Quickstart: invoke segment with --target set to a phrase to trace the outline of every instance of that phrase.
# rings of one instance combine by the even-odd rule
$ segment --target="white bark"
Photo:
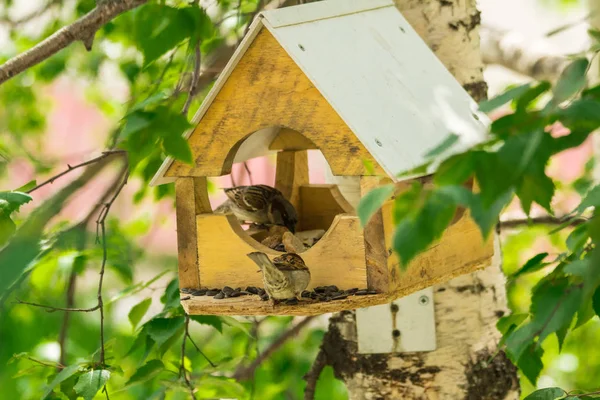
[[[516,32],[504,31],[487,26],[481,28],[481,48],[483,60],[485,64],[495,64],[503,66],[525,76],[531,77],[537,80],[542,80],[555,81],[560,75],[562,71],[569,62],[566,56],[552,53],[551,48],[548,43],[542,40],[532,40]]]
[[[473,274],[460,277],[434,288],[438,350],[429,353],[366,355],[358,354],[354,312],[344,312],[332,318],[322,348],[326,362],[332,365],[337,376],[346,382],[351,399],[426,399],[430,400],[461,399],[519,399],[519,386],[515,367],[508,361],[502,352],[495,356],[500,336],[495,327],[496,320],[507,312],[504,276],[501,271],[500,249],[497,242],[494,262],[489,268]],[[436,53],[441,60],[477,101],[485,98],[487,87],[482,77],[483,64],[479,48],[479,15],[473,0],[396,0],[397,5],[405,17]]]

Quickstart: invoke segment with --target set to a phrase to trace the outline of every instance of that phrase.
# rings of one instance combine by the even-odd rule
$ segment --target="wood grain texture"
[[[391,276],[393,289],[398,295],[418,290],[439,283],[447,281],[459,275],[472,272],[490,265],[493,254],[493,243],[491,239],[484,242],[477,226],[468,213],[464,213],[462,217],[445,231],[440,240],[431,245],[429,249],[419,255],[410,263],[405,271],[400,271],[400,261],[396,253],[391,252],[394,227],[392,214],[393,210],[393,201],[387,201],[382,208],[386,248],[391,254],[388,258],[388,266]]]
[[[305,185],[300,188],[301,198],[301,224],[302,230],[307,230],[322,229],[327,230],[333,222],[338,214],[354,214],[355,212],[353,208],[341,194],[336,185],[322,184],[312,184],[310,185]]]
[[[368,288],[383,292],[389,292],[392,285],[391,278],[391,274],[388,268],[388,253],[384,236],[385,236],[382,210],[378,210],[364,228],[365,248],[365,259],[367,271]],[[365,195],[370,191],[383,183],[381,177],[373,176],[364,176],[360,178],[360,185],[361,197]]]
[[[270,150],[299,150],[318,149],[318,147],[311,141],[301,134],[295,131],[286,128],[282,128],[277,135],[270,144],[269,147]]]
[[[301,210],[300,186],[305,185],[309,183],[308,157],[306,149],[299,151],[281,151],[277,153],[277,161],[276,170],[275,187],[282,192],[285,197],[287,198],[297,211]],[[296,228],[298,230],[303,229],[300,222]]]
[[[196,215],[206,213],[212,213],[212,206],[211,206],[208,194],[208,185],[206,177],[193,177],[194,190],[195,212]]]
[[[263,286],[262,277],[255,264],[245,255],[254,251],[261,251],[273,257],[282,253],[264,246],[247,235],[232,215],[212,215],[205,214],[197,216],[198,250],[200,269],[200,279],[204,287],[222,287],[227,285],[232,287]],[[300,254],[311,271],[311,281],[309,288],[326,285],[336,285],[341,289],[345,289],[367,287],[364,247],[364,242],[358,218],[350,215],[337,215],[334,220],[331,227],[316,245]]]
[[[176,214],[177,226],[178,260],[179,282],[181,288],[200,288],[198,260],[198,254],[196,236],[196,226],[195,221],[198,204],[196,202],[194,178],[178,178],[175,183],[176,195]]]
[[[246,296],[234,298],[217,300],[206,296],[193,297],[189,299],[181,301],[183,307],[188,314],[193,315],[228,315],[239,316],[262,315],[280,315],[303,316],[318,315],[346,310],[350,310],[382,304],[389,302],[389,297],[385,294],[376,294],[378,295],[355,296],[351,296],[346,299],[327,302],[315,302],[305,301],[297,305],[291,305],[279,304],[275,306],[270,305],[268,301],[263,301],[257,296]],[[182,297],[184,300],[187,296]]]
[[[195,162],[193,167],[175,160],[164,175],[168,177],[189,176],[218,176],[230,173],[233,156],[245,138],[258,130],[273,126],[285,127],[300,133],[321,149],[333,172],[338,175],[366,175],[363,160],[370,160],[379,174],[383,173],[381,168],[345,123],[269,32],[263,28],[229,77],[188,140],[190,144]]]

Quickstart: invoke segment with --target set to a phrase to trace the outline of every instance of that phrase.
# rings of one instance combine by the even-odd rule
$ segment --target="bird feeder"
[[[379,185],[394,182],[400,189],[409,186],[412,179],[428,179],[417,176],[399,182],[397,175],[422,163],[427,152],[453,133],[461,137],[457,149],[483,140],[489,122],[471,98],[406,21],[391,0],[331,0],[260,13],[195,116],[195,127],[185,134],[193,154],[193,166],[168,158],[152,181],[152,185],[175,182],[180,288],[264,286],[255,264],[245,255],[260,250],[272,258],[282,253],[267,247],[246,232],[232,215],[214,214],[208,199],[207,178],[230,174],[232,164],[273,152],[277,153],[276,187],[291,201],[299,214],[298,230],[325,229],[325,235],[312,247],[300,254],[312,272],[310,288],[333,284],[341,289],[368,288],[378,294],[349,297],[340,301],[274,306],[254,295],[219,300],[205,296],[190,296],[181,302],[188,314],[271,315],[312,315],[387,303],[397,298],[488,265],[493,254],[492,243],[484,241],[468,213],[460,214],[436,244],[412,261],[405,272],[399,270],[399,260],[391,250],[393,202],[387,202],[363,230],[355,211],[356,202],[348,201],[336,184],[310,184],[308,176],[307,150],[320,149],[335,177],[345,178],[361,196]]]

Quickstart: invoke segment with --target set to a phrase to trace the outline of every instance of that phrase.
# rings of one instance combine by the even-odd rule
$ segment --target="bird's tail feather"
[[[265,253],[261,252],[253,252],[246,255],[251,259],[262,269],[262,268],[266,268],[273,265],[271,261]]]

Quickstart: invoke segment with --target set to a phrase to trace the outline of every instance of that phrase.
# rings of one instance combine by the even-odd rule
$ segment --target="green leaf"
[[[452,133],[437,146],[428,152],[425,156],[427,158],[434,158],[440,155],[450,148],[460,140],[460,136]]]
[[[573,330],[577,329],[586,323],[592,318],[596,315],[593,306],[593,302],[583,301],[581,306],[577,313],[577,318],[576,323],[573,328]]]
[[[0,247],[2,247],[12,236],[16,230],[16,225],[10,217],[4,212],[0,210]]]
[[[365,196],[361,198],[360,202],[357,208],[357,213],[363,227],[368,223],[371,218],[391,196],[395,189],[395,185],[390,184],[373,189],[368,192]]]
[[[555,400],[563,397],[567,394],[564,390],[557,387],[553,387],[547,388],[537,390],[527,396],[524,400]]]
[[[215,392],[215,397],[220,398],[226,397],[239,399],[243,398],[246,392],[244,388],[241,384],[230,378],[205,375],[203,375],[199,380],[198,384],[200,387],[213,389]]]
[[[17,192],[26,192],[32,189],[37,185],[37,181],[36,180],[32,180],[30,181],[18,188],[13,191]]]
[[[551,82],[544,81],[531,88],[516,100],[516,107],[517,113],[521,112],[525,112],[530,105],[540,96],[552,88]]]
[[[538,329],[539,341],[540,343],[550,334],[570,324],[575,314],[579,309],[582,303],[583,292],[581,287],[570,284],[569,279],[563,278],[562,279],[548,280],[540,282],[533,293],[530,311],[532,315],[532,322]]]
[[[475,166],[475,161],[473,152],[467,152],[452,156],[442,162],[435,172],[434,179],[435,183],[439,185],[459,185],[467,181],[474,174]]]
[[[559,348],[559,353],[562,351],[563,345],[570,328],[569,326],[563,326],[563,327],[555,332],[556,335]]]
[[[188,10],[155,4],[147,4],[139,9],[136,15],[134,38],[138,47],[141,51],[144,57],[144,65],[148,65],[171,49],[175,48],[177,45],[194,34],[196,30],[195,22]]]
[[[148,310],[152,302],[152,298],[146,298],[134,306],[130,311],[128,315],[129,320],[132,325],[133,329],[135,329],[141,320]]]
[[[149,321],[144,325],[147,333],[156,343],[159,347],[161,345],[171,337],[183,326],[184,322],[184,317],[176,317],[174,318],[156,318]]]
[[[83,400],[92,400],[95,396],[98,391],[103,387],[110,377],[110,370],[92,370],[80,376],[74,388],[77,394],[85,398]]]
[[[176,159],[184,162],[188,164],[193,164],[193,157],[190,146],[186,139],[181,136],[173,135],[167,138],[164,138],[163,142],[163,146],[166,154],[171,156]]]
[[[127,382],[126,385],[127,386],[134,384],[145,382],[153,378],[157,375],[162,371],[166,369],[162,361],[155,359],[147,362],[141,367],[137,369]]]
[[[40,399],[43,400],[52,392],[55,387],[79,371],[80,366],[75,364],[64,368],[58,373],[45,389]]]
[[[518,314],[513,314],[500,318],[496,324],[497,329],[504,335],[513,327],[517,327],[523,323],[528,317],[528,314],[520,313]]]
[[[536,255],[527,261],[523,267],[513,274],[513,279],[524,274],[534,272],[539,270],[549,264],[543,263],[542,262],[549,254],[545,252]]]
[[[572,103],[567,107],[559,109],[556,114],[561,123],[569,129],[581,129],[585,130],[589,133],[600,127],[600,101],[589,99],[578,99]]]
[[[479,103],[479,109],[483,112],[488,113],[500,107],[525,93],[530,89],[531,85],[532,84],[528,83],[523,85],[512,88],[497,96],[491,99]]]
[[[198,323],[203,325],[207,325],[211,326],[221,333],[222,333],[223,323],[221,318],[217,316],[207,315],[192,315],[191,314],[190,319]]]
[[[583,248],[589,239],[589,235],[588,228],[587,224],[581,224],[574,229],[569,235],[566,240],[567,247],[571,252],[575,253],[583,249]]]
[[[401,268],[406,268],[410,262],[421,252],[427,249],[436,240],[440,238],[444,231],[452,220],[456,212],[457,205],[453,198],[442,190],[431,192],[416,216],[409,216],[400,221],[395,230],[392,240],[394,251],[396,251],[401,261]]]
[[[580,58],[575,60],[565,68],[553,89],[553,96],[554,94],[553,102],[557,105],[569,99],[583,89],[586,83],[586,73],[590,62],[585,58]]]
[[[137,111],[127,115],[124,119],[124,124],[122,129],[120,133],[120,138],[124,140],[128,138],[131,134],[140,130],[146,128],[151,125],[154,114],[152,113],[140,111]]]
[[[536,344],[532,344],[524,353],[517,363],[518,367],[532,384],[535,385],[540,374],[543,368],[542,358],[543,354],[543,351],[541,347],[537,347]]]
[[[593,295],[592,302],[593,300],[593,308],[596,314],[596,315],[600,316],[600,287],[596,289]]]
[[[526,214],[529,215],[532,203],[535,202],[543,207],[550,212],[552,212],[551,202],[555,192],[555,186],[553,180],[540,171],[539,173],[534,175],[527,173],[523,176],[516,191],[516,193],[520,200],[523,209]]]
[[[239,321],[235,318],[228,316],[220,316],[221,321],[226,325],[230,326],[230,327],[238,329],[244,332],[246,335],[251,336],[251,335],[247,327],[247,324],[245,324]]]
[[[3,210],[9,214],[13,212],[18,211],[21,206],[31,201],[32,197],[28,194],[16,191],[12,191],[8,192],[0,192],[0,210]]]
[[[590,207],[596,207],[600,205],[600,185],[597,185],[588,192],[575,211],[581,213]]]

